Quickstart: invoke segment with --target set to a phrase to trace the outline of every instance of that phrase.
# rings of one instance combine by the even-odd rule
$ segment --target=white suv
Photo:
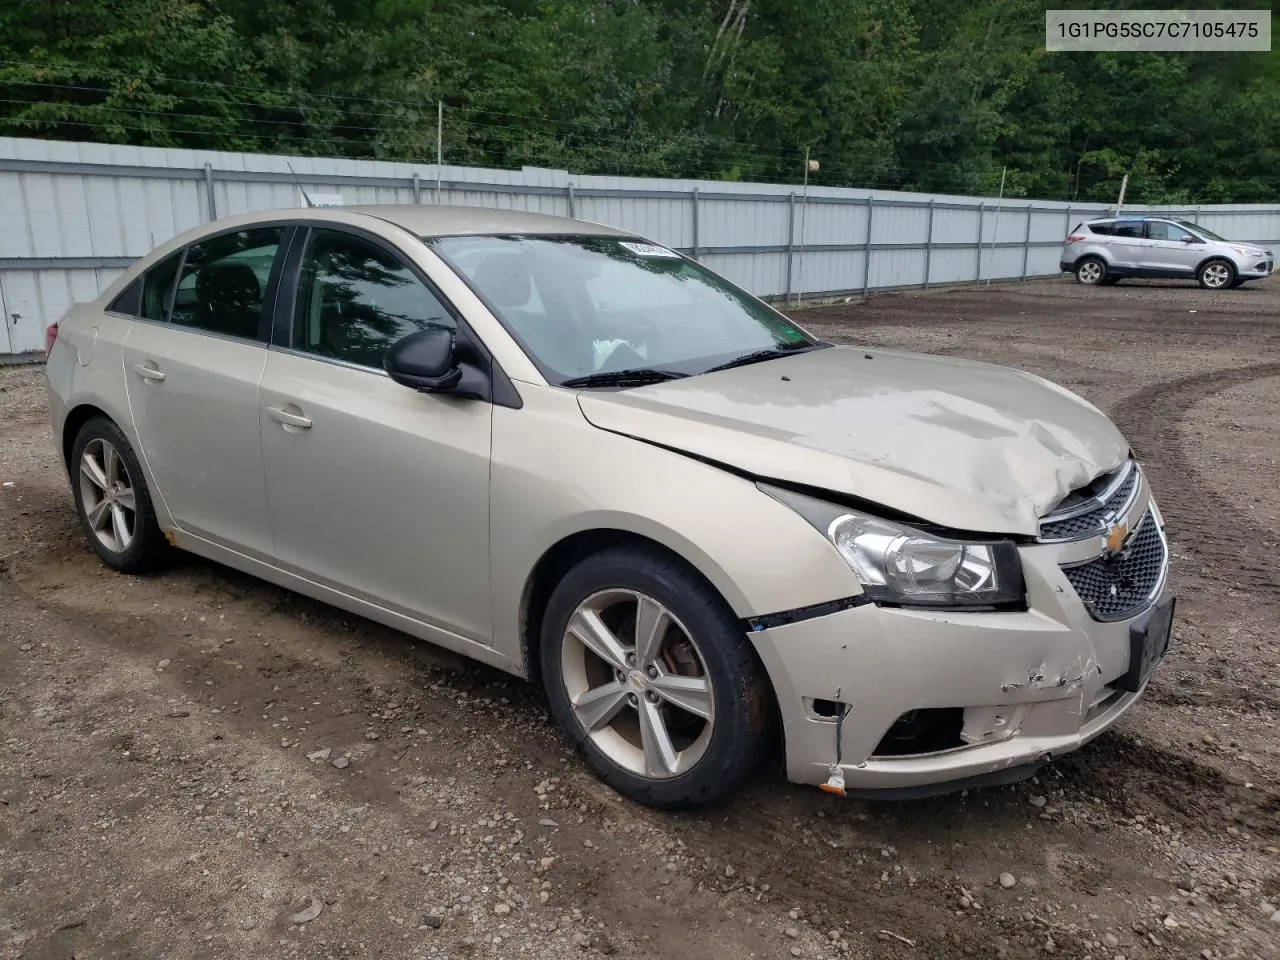
[[[1262,278],[1270,274],[1274,265],[1272,252],[1251,244],[1228,241],[1198,225],[1179,220],[1155,218],[1108,218],[1078,224],[1066,238],[1060,259],[1061,270],[1075,274],[1078,282],[1089,285],[1112,284],[1125,277],[1195,279],[1206,289],[1221,289],[1238,286],[1248,280]]]

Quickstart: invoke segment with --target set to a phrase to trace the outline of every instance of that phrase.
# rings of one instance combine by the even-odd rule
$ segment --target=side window
[[[249,339],[258,339],[267,281],[283,235],[283,227],[270,227],[245,230],[217,236],[189,247],[181,278],[176,288],[171,319],[173,323],[209,332]]]
[[[1191,236],[1185,230],[1172,224],[1159,221],[1147,221],[1147,239],[1181,242],[1184,237]]]
[[[1089,225],[1090,230],[1093,234],[1100,235],[1111,235],[1113,231],[1114,225],[1111,221],[1104,223],[1095,223]]]
[[[116,296],[107,308],[109,312],[135,317],[140,315],[140,311],[143,282],[143,278],[139,277],[132,282],[120,293]]]
[[[352,235],[330,230],[312,230],[304,257],[293,321],[292,345],[297,350],[381,370],[384,353],[391,344],[411,332],[433,328],[456,330],[456,322],[447,309],[404,263],[380,246]]]
[[[1115,221],[1113,235],[1118,237],[1139,238],[1143,237],[1143,221],[1137,220],[1132,220],[1128,221]]]
[[[141,316],[146,319],[158,322],[167,322],[171,308],[175,277],[181,260],[181,251],[172,255],[151,268],[145,275]]]

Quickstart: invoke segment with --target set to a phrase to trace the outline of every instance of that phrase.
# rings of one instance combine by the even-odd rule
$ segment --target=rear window
[[[1144,231],[1144,222],[1140,220],[1132,220],[1128,221],[1119,221],[1115,222],[1112,235],[1119,237],[1138,238],[1142,238]]]

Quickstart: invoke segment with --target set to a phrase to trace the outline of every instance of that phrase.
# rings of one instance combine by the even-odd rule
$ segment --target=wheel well
[[[535,566],[526,583],[521,604],[521,635],[527,675],[534,681],[540,682],[540,650],[542,621],[552,592],[567,572],[585,558],[607,548],[623,546],[638,546],[661,552],[682,564],[714,590],[714,585],[693,565],[677,553],[659,542],[639,534],[617,529],[596,529],[571,535],[561,540],[545,552]]]
[[[1235,263],[1227,256],[1220,254],[1216,254],[1205,258],[1196,266],[1196,274],[1208,264],[1214,262],[1221,262],[1229,265],[1234,273],[1238,273],[1238,269]]]
[[[68,414],[63,425],[61,443],[64,464],[69,474],[72,474],[71,456],[76,437],[84,425],[93,418],[100,417],[111,419],[104,411],[90,404],[83,404],[72,409]]]

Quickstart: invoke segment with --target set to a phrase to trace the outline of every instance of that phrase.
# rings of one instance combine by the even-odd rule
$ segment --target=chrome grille
[[[1111,482],[1118,478],[1120,482],[1108,491],[1104,488],[1104,498],[1086,499],[1067,507],[1058,509],[1055,513],[1061,514],[1071,511],[1075,514],[1055,519],[1053,514],[1041,521],[1039,538],[1043,541],[1077,540],[1102,531],[1106,528],[1108,519],[1121,514],[1136,492],[1139,478],[1139,471],[1135,464],[1131,463],[1113,476]]]
[[[1155,516],[1148,511],[1133,534],[1124,555],[1114,558],[1103,556],[1079,565],[1062,568],[1064,573],[1094,619],[1104,621],[1121,619],[1133,613],[1148,602],[1158,589],[1164,576],[1167,563],[1167,548]]]

